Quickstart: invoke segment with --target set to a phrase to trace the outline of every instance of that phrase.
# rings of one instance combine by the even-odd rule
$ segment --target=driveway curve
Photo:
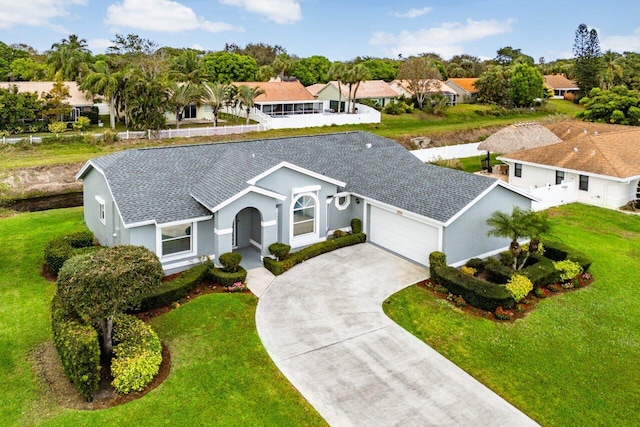
[[[259,299],[256,315],[257,331],[268,353],[280,370],[325,419],[332,426],[448,425],[511,425],[524,426],[537,424],[503,399],[424,343],[396,324],[383,313],[382,304],[387,297],[401,289],[427,277],[428,271],[368,243],[338,250],[307,261],[275,279]]]

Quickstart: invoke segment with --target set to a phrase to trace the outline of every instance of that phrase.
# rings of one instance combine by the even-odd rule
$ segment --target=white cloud
[[[601,51],[611,50],[618,53],[629,52],[636,52],[640,51],[640,27],[637,27],[633,35],[624,36],[620,35],[609,36],[602,39],[601,44]]]
[[[94,52],[99,51],[104,51],[109,47],[113,45],[113,43],[111,40],[102,38],[95,38],[91,39],[88,39],[87,42],[88,47]]]
[[[246,11],[263,15],[268,19],[278,24],[291,24],[303,18],[300,5],[297,0],[218,0],[223,4],[240,7],[246,10]]]
[[[419,9],[413,8],[406,12],[395,12],[391,13],[392,16],[400,18],[416,18],[426,14],[430,12],[433,8],[431,7],[425,7],[421,9]]]
[[[442,24],[438,27],[418,30],[413,32],[405,30],[399,33],[381,32],[374,33],[369,42],[372,46],[380,46],[388,54],[394,56],[401,54],[405,56],[417,55],[421,53],[432,52],[438,53],[445,58],[449,58],[457,54],[465,54],[463,44],[479,40],[491,36],[507,33],[511,31],[515,20],[499,21],[495,20],[483,21],[476,21],[467,19],[465,24],[457,22]]]
[[[105,22],[115,27],[125,27],[162,32],[175,33],[190,30],[200,29],[210,32],[233,31],[242,31],[242,29],[227,23],[207,21],[197,16],[192,9],[178,2],[170,0],[123,0],[122,2],[113,4],[108,7]]]
[[[87,0],[32,0],[28,1],[0,0],[0,29],[8,29],[17,26],[25,25],[29,26],[46,27],[58,32],[68,32],[65,28],[50,21],[55,18],[70,16],[69,11],[78,6],[85,5]]]

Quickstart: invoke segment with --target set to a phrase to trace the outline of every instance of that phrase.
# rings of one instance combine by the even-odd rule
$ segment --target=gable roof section
[[[383,80],[368,80],[360,82],[355,99],[382,98],[394,98],[399,95]],[[349,94],[349,87],[341,82],[340,85],[340,89],[342,93],[342,96],[347,97]],[[328,84],[338,88],[338,81],[330,81]],[[355,85],[353,85],[352,92],[355,87]]]
[[[576,83],[572,81],[567,78],[562,74],[555,74],[551,75],[547,75],[543,76],[545,84],[553,89],[563,89],[580,90]]]
[[[26,82],[4,82],[0,83],[0,87],[4,88],[8,88],[13,85],[17,85],[19,93],[26,93],[35,92],[40,97],[43,92],[47,93],[50,92],[53,87],[54,82],[36,81],[30,81]],[[91,97],[87,98],[86,93],[80,89],[75,81],[66,81],[62,83],[68,87],[70,98],[66,99],[66,103],[72,106],[90,106],[94,104]]]
[[[318,93],[327,86],[327,83],[317,83],[306,87],[307,90],[315,97],[317,97]]]
[[[253,88],[259,87],[265,92],[254,99],[256,103],[284,102],[303,101],[315,101],[315,97],[298,81],[294,81],[292,82],[234,82],[232,84],[238,87],[244,85]]]
[[[360,195],[444,223],[458,213],[495,183],[495,179],[425,164],[395,141],[364,132],[342,133],[238,142],[136,149],[105,156],[91,161],[95,165],[102,168],[125,225],[154,222],[159,224],[211,215],[211,211],[196,200],[191,193],[209,207],[214,207],[251,186],[248,181],[284,162],[340,182],[345,183],[344,191]]]
[[[470,94],[477,93],[478,91],[475,86],[475,82],[479,79],[475,78],[452,78],[448,80],[447,79],[447,83],[452,82],[456,84],[456,85]]]
[[[448,86],[440,80],[434,79],[427,79],[428,83],[430,89],[432,89],[431,93],[446,93],[455,94],[455,91]],[[404,92],[411,94],[413,93],[410,87],[410,82],[407,80],[401,80],[397,79],[388,84],[393,89],[401,96]]]
[[[501,159],[519,161],[562,169],[566,169],[576,171],[622,179],[640,176],[640,130],[633,129],[597,135],[590,134],[582,135],[576,138],[548,146],[519,152],[501,156]]]

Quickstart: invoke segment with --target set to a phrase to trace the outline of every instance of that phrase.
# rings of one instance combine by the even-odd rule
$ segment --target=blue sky
[[[41,52],[71,33],[86,39],[93,54],[103,52],[115,35],[132,33],[156,41],[160,46],[193,47],[208,50],[222,50],[226,42],[243,46],[251,41],[282,45],[288,53],[303,57],[320,54],[332,60],[348,60],[357,56],[396,57],[401,53],[404,57],[425,52],[437,52],[447,59],[453,55],[465,53],[485,58],[494,58],[499,47],[512,46],[537,59],[544,57],[548,60],[572,57],[571,51],[576,28],[581,22],[598,30],[602,50],[640,52],[640,2],[636,0],[536,0],[532,1],[506,0],[360,1],[336,0],[26,0],[0,0],[0,40],[6,43],[27,43]]]

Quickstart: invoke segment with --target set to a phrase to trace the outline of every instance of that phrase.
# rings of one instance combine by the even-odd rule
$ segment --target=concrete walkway
[[[382,304],[389,295],[427,276],[429,272],[368,243],[338,250],[307,261],[275,279],[262,294],[258,304],[256,316],[258,332],[268,353],[287,378],[332,426],[424,426],[428,425],[519,426],[536,425],[532,420],[441,355],[394,323],[383,313]]]

